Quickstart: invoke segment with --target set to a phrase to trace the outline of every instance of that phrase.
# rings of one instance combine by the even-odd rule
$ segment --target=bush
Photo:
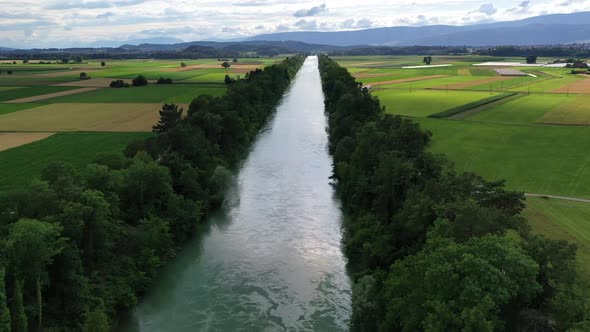
[[[148,84],[148,82],[145,76],[141,75],[138,75],[132,82],[133,86],[137,87],[142,86],[144,86]]]
[[[157,84],[159,85],[164,84],[172,84],[173,82],[171,78],[166,78],[161,77],[157,80]]]
[[[130,85],[122,80],[114,80],[116,81],[112,81],[109,86],[112,88],[128,88]]]

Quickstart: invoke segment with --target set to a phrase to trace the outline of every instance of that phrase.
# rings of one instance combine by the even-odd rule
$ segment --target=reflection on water
[[[262,134],[239,172],[236,184],[228,196],[225,210],[211,217],[198,238],[189,243],[162,275],[158,283],[135,311],[129,331],[248,331],[307,330],[338,331],[347,330],[350,313],[350,286],[341,249],[340,209],[329,182],[331,171],[331,160],[327,152],[326,123],[317,58],[311,56],[306,61],[285,97],[268,129]]]

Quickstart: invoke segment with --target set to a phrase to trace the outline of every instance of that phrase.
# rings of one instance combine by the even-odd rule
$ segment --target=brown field
[[[590,78],[587,78],[583,80],[579,80],[575,82],[557,89],[556,89],[551,92],[562,93],[579,93],[583,94],[590,93]],[[582,76],[586,77],[588,76],[584,75]]]
[[[405,83],[410,82],[426,80],[434,79],[439,78],[447,77],[450,75],[429,75],[431,76],[427,76],[415,77],[403,79],[384,81],[367,83],[366,85],[377,86],[393,84]]]
[[[24,98],[16,99],[4,102],[7,103],[24,103],[33,102],[41,100],[64,96],[86,92],[95,90],[98,88],[93,88],[87,87],[89,88],[84,88],[65,91],[60,92],[41,95]]]
[[[54,134],[55,133],[45,133],[41,132],[37,133],[28,133],[24,132],[20,133],[11,133],[0,133],[0,151],[3,151],[12,148],[27,144],[36,141],[44,139]]]
[[[81,87],[94,87],[96,88],[109,87],[111,82],[119,79],[103,78],[93,78],[86,80],[81,80],[72,82],[56,84],[56,86],[60,86]],[[129,84],[133,84],[131,79],[123,79],[123,81]],[[151,83],[153,80],[148,81]]]
[[[153,125],[159,121],[159,111],[162,105],[153,103],[121,104],[107,103],[68,103],[66,104],[54,104],[46,105],[27,110],[11,113],[0,116],[0,131],[49,131],[53,132],[68,131],[95,131],[132,132],[151,131]],[[186,110],[188,105],[179,105]]]
[[[434,87],[431,89],[444,90],[457,90],[490,83],[507,80],[511,79],[511,77],[505,76],[499,76],[495,77],[491,77],[478,80],[456,83],[445,85]]]

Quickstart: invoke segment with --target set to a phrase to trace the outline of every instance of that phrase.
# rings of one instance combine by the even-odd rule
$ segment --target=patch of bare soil
[[[41,95],[34,96],[7,101],[4,103],[24,103],[33,102],[41,100],[59,97],[69,95],[81,93],[95,90],[98,88],[92,88],[88,87],[90,88],[84,88],[65,91],[60,92]]]

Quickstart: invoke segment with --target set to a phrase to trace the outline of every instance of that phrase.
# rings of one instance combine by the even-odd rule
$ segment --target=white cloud
[[[162,36],[190,40],[221,38],[233,38],[270,32],[311,30],[318,31],[349,30],[399,25],[466,24],[519,19],[544,14],[590,10],[590,0],[443,0],[402,1],[398,0],[364,0],[360,6],[358,0],[327,1],[323,0],[92,0],[0,0],[0,46],[61,47],[91,43],[97,40],[108,40],[135,39]]]

